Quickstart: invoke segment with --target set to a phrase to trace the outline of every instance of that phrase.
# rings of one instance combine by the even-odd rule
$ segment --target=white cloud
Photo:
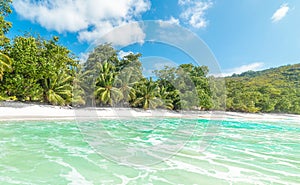
[[[137,22],[133,22],[129,24],[124,25],[126,26],[121,26],[113,30],[113,32],[110,32],[101,37],[101,40],[96,41],[98,42],[105,43],[111,43],[116,46],[124,46],[135,43],[140,43],[140,44],[144,43],[144,38],[145,40],[146,35],[143,30]]]
[[[246,65],[242,65],[242,66],[230,69],[224,70],[224,73],[220,74],[213,74],[213,76],[219,76],[217,77],[224,76],[222,77],[229,76],[230,76],[234,74],[240,74],[247,71],[254,71],[261,70],[264,65],[264,63],[258,62],[254,63],[253,63]]]
[[[208,22],[205,17],[205,11],[211,7],[212,7],[213,3],[210,1],[189,0],[179,0],[178,3],[183,9],[183,11],[180,16],[184,21],[188,21],[188,23],[192,26],[196,28],[203,28],[207,26]]]
[[[22,0],[14,0],[13,6],[17,13],[23,18],[39,24],[43,27],[49,30],[54,30],[60,33],[69,32],[78,33],[78,39],[81,41],[92,41],[100,37],[114,28],[137,19],[142,13],[150,9],[151,4],[149,0],[96,0],[46,0],[42,1]]]
[[[287,4],[283,4],[279,9],[277,9],[271,18],[272,22],[277,22],[283,19],[287,14],[290,8],[289,7]]]
[[[118,57],[121,58],[122,58],[130,54],[134,54],[133,53],[132,51],[125,52],[127,51],[120,50],[118,53]]]
[[[179,19],[177,19],[172,16],[171,16],[169,20],[159,20],[159,22],[160,26],[165,27],[163,26],[174,25],[179,25],[180,22]]]
[[[94,24],[94,29],[90,30],[84,29],[86,30],[79,31],[78,36],[78,40],[84,42],[84,41],[91,42],[92,42],[98,39],[105,34],[112,30],[113,30],[114,26],[108,21],[100,21]]]

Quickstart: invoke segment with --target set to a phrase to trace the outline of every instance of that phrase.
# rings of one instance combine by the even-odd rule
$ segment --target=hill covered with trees
[[[226,77],[227,99],[227,110],[235,111],[252,112],[274,112],[295,113],[300,114],[300,64],[295,64],[293,65],[289,65],[255,72],[251,71],[246,72],[239,75],[233,75],[230,77]]]

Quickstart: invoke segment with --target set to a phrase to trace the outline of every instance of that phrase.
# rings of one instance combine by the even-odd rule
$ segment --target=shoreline
[[[15,121],[38,120],[88,120],[103,119],[142,118],[140,117],[149,118],[175,118],[219,120],[232,120],[255,121],[285,121],[296,122],[300,123],[300,115],[290,114],[262,113],[242,113],[238,112],[216,111],[180,111],[180,112],[161,109],[151,110],[146,110],[135,108],[117,108],[99,107],[95,108],[91,107],[85,108],[75,108],[58,106],[38,104],[31,103],[11,102],[5,102],[5,106],[0,101],[0,121]]]

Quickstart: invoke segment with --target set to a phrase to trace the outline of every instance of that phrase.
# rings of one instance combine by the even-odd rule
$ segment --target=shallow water
[[[78,123],[69,121],[38,121],[0,122],[0,185],[13,184],[53,184],[57,185],[62,184],[80,185],[85,184],[200,184],[300,184],[300,124],[293,122],[257,122],[225,121],[215,121],[188,119],[139,119],[135,120],[107,120],[91,122],[83,126]],[[123,146],[141,150],[124,162],[115,156],[122,158],[125,154],[120,151],[117,145],[103,145],[103,140],[108,141],[107,137]],[[94,130],[100,130],[107,133],[91,139],[91,135],[84,135]],[[173,151],[168,149],[170,143],[185,143],[184,147],[180,146]],[[165,143],[166,150],[157,151],[157,155],[153,155],[156,150],[149,150],[154,146],[160,146]],[[93,136],[97,136],[101,132],[95,132]],[[141,151],[151,152],[144,155]],[[134,149],[129,151],[134,154]],[[96,140],[100,142],[91,143]]]

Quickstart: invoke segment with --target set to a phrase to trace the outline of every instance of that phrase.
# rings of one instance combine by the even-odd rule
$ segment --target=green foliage
[[[76,68],[76,71],[75,76],[73,80],[72,95],[72,106],[81,106],[86,104],[86,93],[85,89],[89,89],[87,87],[87,84],[85,84],[85,80],[84,80],[86,77],[90,72],[90,71],[83,72],[82,70],[82,66],[80,65],[79,64]]]
[[[8,32],[12,25],[11,23],[5,20],[5,17],[12,12],[10,6],[12,2],[11,0],[0,0],[0,50],[1,48],[0,54],[0,80],[2,80],[3,76],[5,71],[10,71],[11,69],[12,60],[2,51],[2,47],[7,45],[10,41],[5,35]]]
[[[99,70],[100,68],[100,73],[97,78],[96,81],[96,86],[95,93],[96,99],[100,105],[110,105],[110,106],[114,105],[120,101],[123,97],[121,91],[117,88],[113,86],[115,78],[116,78],[115,66],[110,63],[106,61],[100,64]]]
[[[5,35],[9,30],[12,26],[12,23],[9,22],[5,20],[5,17],[11,13],[12,13],[11,7],[10,6],[12,2],[12,0],[0,0],[0,47],[6,46],[9,42],[9,40]]]
[[[135,68],[133,67],[127,67],[120,71],[116,77],[114,84],[120,91],[122,94],[123,99],[121,104],[124,106],[129,106],[130,102],[131,102],[136,99],[136,90],[134,87],[142,77],[142,75],[137,74]]]
[[[144,109],[154,109],[159,106],[163,104],[163,103],[159,97],[159,91],[160,89],[157,83],[152,80],[152,78],[149,79],[151,80],[146,79],[142,79],[139,85],[138,84],[137,95],[137,99],[133,102],[133,106],[138,107],[140,107]]]
[[[95,48],[89,55],[88,59],[84,64],[81,73],[86,74],[81,77],[85,85],[82,86],[85,92],[87,105],[93,105],[94,99],[96,104],[96,105],[105,106],[130,106],[136,98],[136,89],[134,88],[140,79],[143,78],[142,73],[141,63],[139,60],[140,54],[130,54],[121,58],[118,57],[117,52],[110,44],[104,44]]]
[[[227,96],[227,110],[249,112],[276,112],[293,113],[300,114],[299,103],[300,105],[300,93],[299,89],[300,73],[300,64],[294,64],[296,65],[291,65],[279,67],[257,72],[246,72],[239,75],[235,75],[226,78]]]
[[[12,61],[7,55],[6,55],[2,53],[0,53],[0,82],[3,78],[3,76],[5,71],[10,72],[12,68],[11,69]]]
[[[28,35],[16,37],[12,42],[5,36],[13,25],[4,19],[11,13],[11,0],[0,0],[0,100],[38,101],[56,105],[65,105],[80,106],[85,105],[138,107],[146,109],[164,108],[169,109],[175,109],[224,110],[227,106],[227,110],[249,112],[280,112],[300,114],[300,64],[290,65],[257,72],[251,71],[225,78],[208,77],[208,66],[195,66],[191,64],[182,64],[177,67],[168,67],[155,71],[157,78],[156,80],[145,78],[142,74],[142,66],[140,60],[141,54],[130,54],[120,58],[117,51],[109,44],[105,44],[95,47],[84,64],[80,65],[69,49],[58,44],[59,38],[54,36],[52,40],[46,40],[40,37],[35,37]]]
[[[206,76],[208,72],[208,68],[205,66],[195,66],[191,64],[183,64],[176,68],[174,67],[166,67],[161,70],[156,70],[155,73],[159,78],[159,82],[162,87],[165,88],[169,95],[165,97],[169,105],[171,99],[173,102],[173,108],[176,109],[194,109],[194,108],[206,110],[212,107],[211,93],[208,79]]]
[[[168,92],[166,87],[162,86],[160,86],[159,89],[159,98],[161,99],[162,103],[160,106],[160,107],[165,108],[170,110],[174,109],[173,100],[172,101],[173,92]]]
[[[14,39],[14,40],[11,46],[7,50],[10,56],[13,60],[12,68],[13,68],[12,72],[6,74],[2,84],[4,84],[2,87],[7,90],[7,95],[11,96],[12,95],[16,96],[20,100],[35,100],[39,99],[42,89],[38,83],[41,78],[40,72],[39,74],[40,69],[38,69],[39,63],[39,58],[42,58],[38,54],[38,47],[35,38],[31,37],[27,38],[23,37],[18,37]]]
[[[55,37],[51,40],[45,40],[39,37],[24,36],[16,37],[10,45],[6,47],[4,51],[7,55],[1,54],[1,68],[0,95],[1,100],[15,99],[25,101],[40,101],[56,105],[71,105],[76,106],[89,105],[94,102],[97,106],[113,106],[138,107],[146,109],[153,109],[157,108],[174,109],[224,110],[225,106],[231,111],[254,112],[271,112],[300,113],[300,91],[299,87],[300,75],[300,64],[281,67],[258,72],[252,71],[226,78],[226,89],[223,78],[207,77],[208,71],[207,66],[195,66],[191,64],[183,64],[177,67],[165,67],[164,69],[155,71],[157,78],[156,80],[145,78],[142,74],[142,66],[139,60],[140,54],[132,54],[119,58],[116,51],[111,45],[107,44],[96,47],[90,55],[86,63],[81,66],[68,49],[57,44],[59,38]],[[224,101],[226,98],[226,106]]]
[[[94,71],[96,70],[99,74],[99,71],[97,71],[99,68],[99,63],[108,62],[109,62],[115,65],[119,63],[117,52],[111,45],[112,44],[102,44],[104,45],[100,45],[94,48],[93,50],[89,55],[87,60],[84,64],[84,71],[92,70]]]
[[[11,72],[5,73],[0,89],[6,96],[16,96],[18,100],[25,101],[42,101],[47,103],[63,105],[70,104],[70,100],[72,92],[72,81],[75,74],[74,70],[76,67],[78,62],[72,57],[70,51],[66,48],[57,44],[57,38],[50,40],[45,40],[41,38],[37,38],[30,36],[21,36],[14,39],[10,46],[6,48],[6,52],[13,61],[11,66],[12,68]]]
[[[45,80],[44,84],[45,90],[45,101],[50,103],[54,105],[69,105],[72,100],[72,85],[73,77],[63,72],[60,72],[52,78],[43,79]]]
[[[224,78],[219,78],[221,77],[215,78],[217,77],[209,76],[208,79],[210,87],[211,96],[211,110],[223,110],[223,112],[226,108],[226,86]]]

